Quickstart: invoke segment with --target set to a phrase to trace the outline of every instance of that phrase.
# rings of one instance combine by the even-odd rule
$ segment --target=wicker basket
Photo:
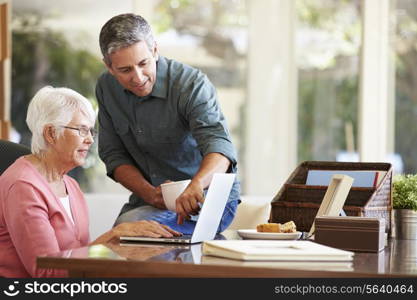
[[[269,222],[283,223],[292,220],[295,222],[299,231],[309,231],[328,186],[319,186],[305,185],[307,175],[309,170],[347,170],[351,171],[360,170],[364,170],[387,171],[379,186],[374,188],[352,187],[345,202],[343,209],[348,216],[376,217],[385,219],[386,228],[386,232],[390,232],[391,228],[392,196],[392,167],[390,163],[367,163],[345,162],[307,161],[300,164],[290,176],[274,198],[271,203],[271,212]]]

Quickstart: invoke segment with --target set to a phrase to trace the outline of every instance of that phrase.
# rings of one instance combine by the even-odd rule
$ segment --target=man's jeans
[[[157,208],[147,205],[144,206],[141,206],[131,210],[119,216],[116,221],[114,225],[115,226],[121,223],[128,222],[143,220],[154,220],[184,234],[192,234],[196,223],[196,221],[190,220],[184,220],[182,225],[177,224],[177,213],[167,210],[161,210]],[[232,222],[236,212],[238,201],[232,201],[227,203],[217,231],[219,233],[225,230]]]

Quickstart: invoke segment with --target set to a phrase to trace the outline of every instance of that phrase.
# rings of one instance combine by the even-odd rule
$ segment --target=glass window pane
[[[87,97],[96,108],[95,89],[96,81],[99,75],[105,68],[102,62],[98,41],[98,36],[102,25],[113,16],[120,13],[133,10],[133,1],[123,1],[101,0],[98,10],[97,1],[91,0],[57,1],[41,0],[13,0],[12,25],[12,110],[11,114],[12,125],[22,144],[30,145],[31,135],[26,123],[26,115],[29,102],[39,88],[46,85],[51,85],[55,87],[69,87]],[[97,143],[95,143],[85,165],[72,170],[69,174],[77,179],[85,192],[125,190],[118,184],[107,178],[104,165],[99,158],[97,152]]]
[[[416,153],[417,129],[416,123],[417,117],[417,74],[416,70],[417,62],[417,8],[416,1],[404,0],[397,0],[394,12],[397,24],[396,29],[395,44],[394,42],[396,60],[395,69],[395,152],[400,155],[403,163],[403,173],[417,173],[417,157]]]
[[[247,9],[245,0],[215,0],[209,1],[205,0],[183,1],[162,0],[156,5],[152,23],[161,55],[185,63],[202,70],[216,87],[220,104],[229,126],[232,136],[232,140],[238,151],[240,176],[244,167],[244,151],[243,130],[245,126],[243,118],[246,92],[247,20]]]
[[[356,142],[357,124],[359,52],[361,38],[360,1],[304,0],[297,0],[297,14],[298,22],[296,30],[297,63],[298,71],[298,97],[299,101],[298,122],[298,161],[311,160],[347,160],[357,159],[357,147]]]
[[[100,9],[97,9],[97,1],[91,0],[58,1],[40,0],[27,1],[23,0],[14,0],[13,5],[13,29],[12,120],[14,128],[19,135],[22,143],[29,145],[31,136],[25,122],[28,103],[38,89],[43,85],[64,86],[74,89],[90,99],[95,104],[94,90],[97,78],[104,69],[98,43],[98,35],[103,24],[114,15],[135,11],[137,1],[100,1]],[[246,73],[247,23],[246,0],[183,1],[179,0],[150,0],[145,6],[158,43],[161,55],[189,64],[200,69],[206,73],[217,89],[218,97],[230,128],[233,141],[238,149],[239,158],[243,157],[243,110],[246,94]],[[85,168],[76,168],[72,173],[82,185],[84,192],[106,191],[111,184],[110,179],[106,178],[104,165],[98,157],[96,144]],[[243,160],[239,159],[240,168],[243,169]],[[28,56],[28,48],[32,52]]]

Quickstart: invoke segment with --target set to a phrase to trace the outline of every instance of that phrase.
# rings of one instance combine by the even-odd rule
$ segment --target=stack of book
[[[310,241],[264,240],[214,240],[212,241],[205,241],[202,246],[202,254],[238,260],[249,261],[352,261],[354,253],[350,251],[342,250],[319,244]]]

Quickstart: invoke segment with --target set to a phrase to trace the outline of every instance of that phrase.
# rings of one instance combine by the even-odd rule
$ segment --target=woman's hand
[[[176,231],[167,226],[154,221],[141,220],[141,221],[130,222],[122,223],[113,228],[99,237],[93,242],[90,244],[100,244],[107,243],[114,239],[118,239],[122,236],[135,236],[158,237],[167,237],[180,236],[183,234]]]
[[[136,236],[157,237],[166,237],[181,236],[181,233],[173,230],[169,227],[161,224],[155,221],[141,220],[143,221],[130,222],[122,223],[113,228],[112,230],[117,237],[124,236]]]

